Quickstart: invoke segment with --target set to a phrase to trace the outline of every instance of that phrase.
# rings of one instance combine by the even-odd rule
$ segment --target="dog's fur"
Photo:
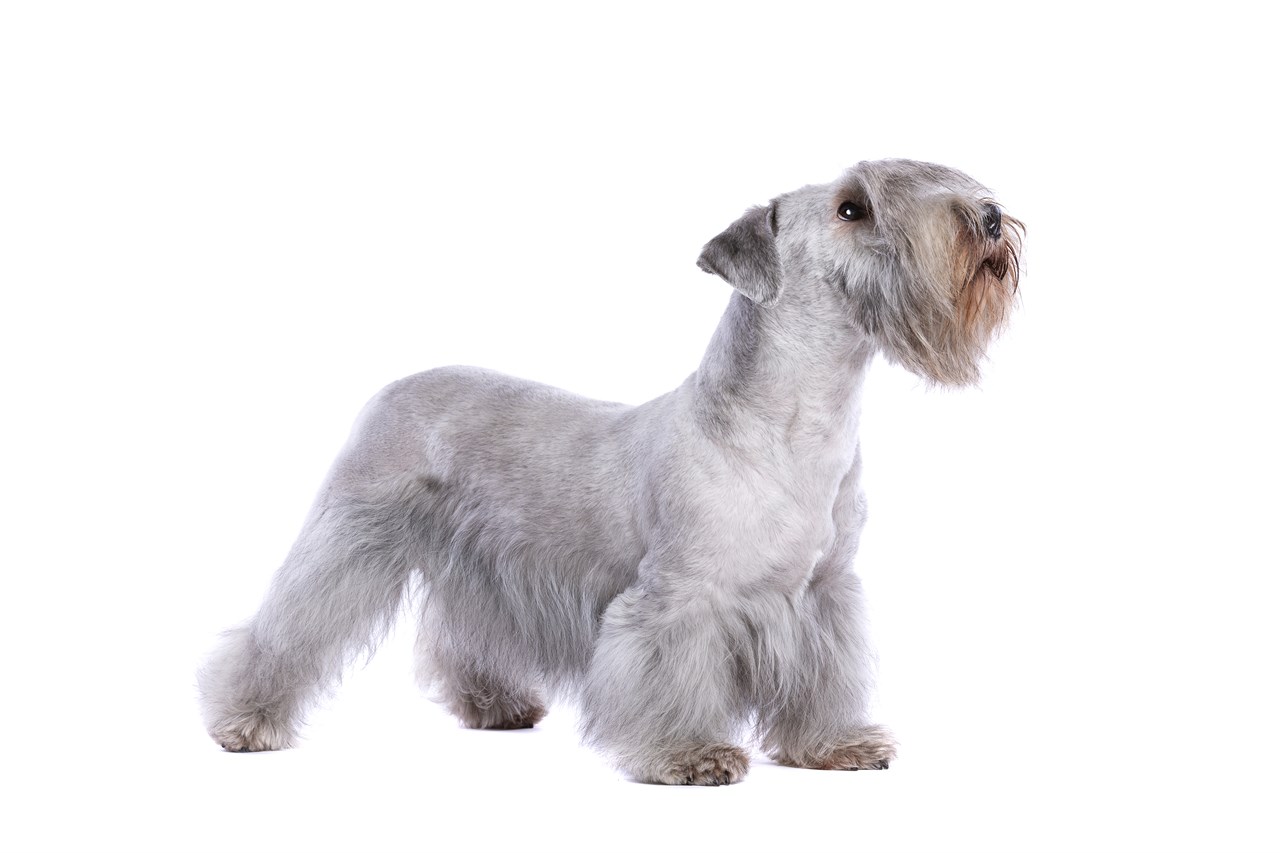
[[[868,720],[869,665],[858,582],[851,569],[865,515],[857,428],[863,378],[875,351],[937,384],[974,383],[986,345],[1005,320],[1017,287],[1021,225],[998,211],[982,187],[957,170],[911,161],[864,162],[830,184],[803,187],[749,212],[705,246],[698,264],[737,288],[698,370],[671,393],[637,407],[585,399],[557,389],[473,368],[439,368],[393,383],[368,403],[257,616],[230,632],[198,676],[205,722],[213,739],[232,752],[290,747],[308,706],[336,682],[345,664],[383,634],[417,573],[422,591],[418,652],[423,680],[464,724],[481,729],[534,726],[554,693],[580,696],[585,737],[639,781],[720,785],[743,778],[749,763],[740,738],[751,723],[762,748],[782,764],[825,769],[883,768],[896,755],[892,737]]]

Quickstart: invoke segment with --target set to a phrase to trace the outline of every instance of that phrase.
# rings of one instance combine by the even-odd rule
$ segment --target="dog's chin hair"
[[[854,317],[876,343],[886,359],[913,372],[934,385],[959,387],[977,384],[988,345],[1004,327],[1016,302],[1020,270],[1019,259],[1024,228],[1016,218],[1004,217],[1001,237],[994,247],[980,232],[978,223],[965,222],[946,251],[923,251],[895,259],[889,252],[872,259],[862,258],[862,267],[846,270],[846,290]],[[948,268],[930,267],[923,259],[952,258]]]

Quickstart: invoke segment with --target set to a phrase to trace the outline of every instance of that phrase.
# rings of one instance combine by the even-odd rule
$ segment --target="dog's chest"
[[[720,584],[790,593],[806,586],[818,561],[835,546],[838,530],[836,518],[840,488],[857,487],[842,477],[851,462],[838,455],[819,464],[801,465],[768,453],[762,454],[758,463],[747,467],[731,466],[706,481],[700,524],[694,534],[702,540],[697,549],[705,559],[700,561]]]

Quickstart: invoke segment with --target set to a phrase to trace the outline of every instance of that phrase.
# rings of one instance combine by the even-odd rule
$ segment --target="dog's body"
[[[425,582],[418,650],[424,679],[469,727],[510,728],[536,724],[552,691],[580,695],[585,736],[639,780],[716,785],[741,778],[749,762],[737,739],[745,723],[754,721],[761,745],[782,764],[843,769],[882,767],[895,755],[891,737],[867,719],[869,676],[858,583],[850,568],[866,512],[859,484],[858,417],[862,377],[877,350],[937,383],[972,383],[986,343],[1002,323],[1017,284],[1017,223],[1002,217],[980,186],[955,170],[907,161],[863,163],[834,184],[802,188],[751,211],[705,247],[698,264],[738,287],[699,369],[679,389],[638,407],[604,403],[471,367],[433,370],[392,384],[367,405],[257,617],[229,634],[200,677],[206,722],[214,739],[236,752],[290,746],[308,704],[336,680],[349,657],[377,639],[418,571]]]

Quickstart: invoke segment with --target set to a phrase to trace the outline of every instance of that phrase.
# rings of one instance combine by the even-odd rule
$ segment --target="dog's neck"
[[[865,335],[856,329],[832,298],[808,288],[806,292],[787,294],[775,306],[764,308],[735,292],[719,324],[692,383],[695,417],[719,439],[746,448],[759,444],[810,458],[850,459],[856,446],[862,382],[875,350]]]

